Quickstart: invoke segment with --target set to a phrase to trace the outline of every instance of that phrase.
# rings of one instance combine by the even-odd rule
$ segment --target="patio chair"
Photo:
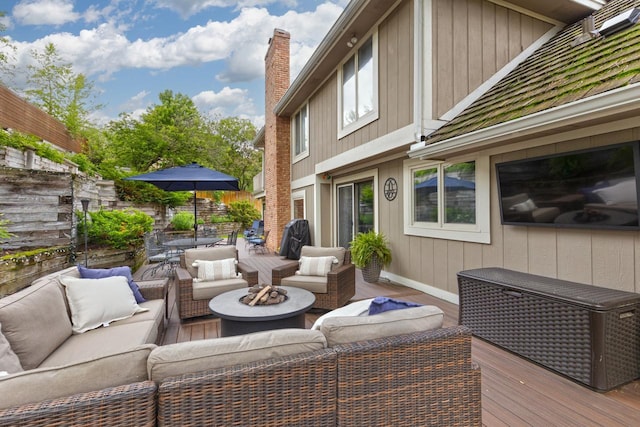
[[[325,247],[303,246],[301,250],[301,256],[300,261],[294,261],[272,269],[272,284],[303,288],[313,293],[317,297],[313,307],[322,309],[331,310],[344,306],[355,294],[355,267],[351,262],[350,251],[340,247]],[[335,257],[338,261],[332,264],[324,275],[319,268],[308,269],[308,264],[314,262],[319,263],[327,257]]]
[[[212,314],[209,305],[210,300],[215,296],[227,291],[253,286],[258,283],[258,271],[240,262],[236,263],[237,271],[242,277],[224,277],[201,278],[197,266],[193,265],[196,260],[203,261],[226,261],[232,258],[238,259],[238,252],[236,248],[231,246],[223,246],[221,247],[211,247],[188,249],[180,257],[180,265],[176,270],[177,285],[175,289],[176,303],[180,319],[184,319]]]
[[[244,238],[247,239],[259,236],[263,233],[264,227],[264,221],[262,220],[254,220],[252,226],[248,229],[244,231]]]
[[[153,277],[160,271],[161,271],[168,267],[170,274],[179,261],[179,254],[174,251],[168,250],[162,244],[162,238],[159,232],[149,232],[144,234],[145,251],[148,264],[154,264],[154,266],[145,270],[141,276],[143,280],[148,273]]]
[[[256,254],[259,249],[262,253],[266,253],[267,249],[266,246],[266,242],[270,232],[270,230],[267,230],[264,235],[251,238],[248,239],[247,242],[249,244],[248,253],[252,250],[256,251]]]
[[[228,236],[226,242],[222,241],[215,244],[215,246],[236,246],[237,240],[238,231],[234,229]]]

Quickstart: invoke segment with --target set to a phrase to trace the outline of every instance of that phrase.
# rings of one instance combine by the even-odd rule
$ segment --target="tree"
[[[195,161],[211,167],[216,166],[209,158],[210,153],[216,153],[217,151],[208,120],[201,115],[190,98],[182,94],[175,94],[167,89],[159,95],[160,103],[149,107],[139,120],[125,114],[120,116],[119,120],[111,122],[108,127],[108,134],[121,165],[130,167],[135,170],[141,172],[186,164]]]
[[[63,122],[72,135],[78,136],[90,125],[89,114],[101,108],[101,104],[95,104],[94,85],[82,74],[74,74],[72,64],[63,61],[53,43],[48,43],[42,53],[32,49],[31,53],[37,65],[28,65],[29,74],[26,81],[31,87],[26,89],[25,92],[30,101],[37,105],[52,116]]]
[[[221,168],[234,177],[238,178],[240,189],[248,191],[252,189],[253,181],[253,177],[261,171],[261,152],[252,146],[252,141],[256,134],[256,130],[253,124],[249,120],[232,117],[219,120],[213,124],[213,128],[220,145],[224,147],[225,154]]]

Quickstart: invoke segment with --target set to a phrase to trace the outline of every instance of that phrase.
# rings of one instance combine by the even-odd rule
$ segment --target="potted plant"
[[[351,257],[354,265],[362,270],[364,280],[369,283],[374,283],[378,281],[382,268],[387,266],[391,263],[392,259],[391,251],[384,235],[371,230],[365,233],[358,233],[350,244]]]

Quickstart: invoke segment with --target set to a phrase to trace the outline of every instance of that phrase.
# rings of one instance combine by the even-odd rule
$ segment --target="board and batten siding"
[[[551,29],[553,25],[485,0],[433,0],[432,12],[434,23],[432,28],[433,66],[433,103],[434,119],[439,118],[482,84],[534,42]]]
[[[309,156],[291,165],[292,181],[314,174],[316,163],[323,161],[408,125],[413,122],[413,102],[414,97],[413,82],[413,38],[414,26],[413,1],[405,0],[382,21],[378,28],[378,97],[379,119],[338,140],[338,76],[336,70],[329,76],[322,86],[309,100],[309,125],[310,129]]]
[[[640,127],[575,139],[541,146],[505,152],[511,147],[501,147],[501,152],[491,155],[491,245],[405,235],[402,220],[403,199],[405,191],[402,187],[402,159],[379,164],[379,229],[389,238],[393,257],[393,262],[388,271],[401,277],[457,294],[457,273],[462,270],[486,267],[501,267],[566,280],[633,292],[640,293],[640,231],[629,231],[517,226],[501,224],[495,167],[496,163],[601,146],[630,141],[640,140]],[[400,189],[395,201],[387,201],[384,197],[382,185],[388,177],[394,177],[398,182]]]

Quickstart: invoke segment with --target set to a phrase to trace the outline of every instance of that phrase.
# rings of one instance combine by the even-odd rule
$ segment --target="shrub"
[[[153,218],[141,211],[133,209],[117,210],[110,211],[99,209],[101,210],[88,213],[91,221],[88,225],[88,239],[91,243],[107,245],[116,249],[126,249],[142,245],[144,241],[144,233],[152,231],[154,222]],[[81,218],[78,225],[78,236],[84,236],[85,225],[82,211],[77,211],[78,218]]]
[[[8,132],[0,132],[0,146],[7,146],[23,151],[29,148],[34,150],[36,154],[42,157],[53,161],[57,163],[63,163],[65,158],[63,153],[50,144],[40,141],[38,137],[29,134],[25,134],[17,131]]]
[[[243,229],[247,229],[252,225],[253,221],[261,218],[261,213],[248,201],[238,201],[236,202],[231,202],[228,208],[228,215],[232,220],[233,222],[237,222],[241,224]]]
[[[186,211],[182,211],[175,214],[171,221],[174,230],[179,231],[186,231],[193,230],[194,226],[194,214]],[[205,222],[201,219],[198,219],[198,224],[202,224]]]
[[[229,222],[233,222],[230,216],[228,215],[217,215],[213,214],[210,219],[210,222],[214,224]]]

